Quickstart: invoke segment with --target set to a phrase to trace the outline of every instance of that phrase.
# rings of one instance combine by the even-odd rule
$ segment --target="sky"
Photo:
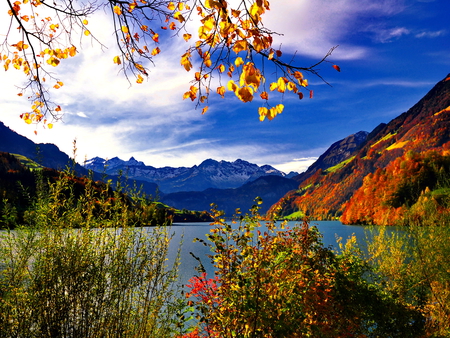
[[[227,93],[224,100],[217,96],[209,101],[209,110],[204,114],[189,100],[182,100],[182,94],[188,90],[193,73],[187,73],[180,64],[180,57],[188,46],[177,38],[161,43],[161,51],[143,84],[129,83],[111,60],[117,53],[114,47],[108,18],[101,12],[90,20],[89,29],[107,48],[101,48],[87,40],[83,40],[79,55],[60,64],[57,71],[64,84],[51,98],[61,103],[65,117],[50,130],[25,124],[18,115],[29,110],[29,103],[22,97],[17,97],[17,87],[25,81],[17,70],[0,71],[0,121],[18,133],[37,143],[52,143],[68,154],[72,156],[73,140],[77,141],[77,161],[81,163],[86,159],[98,156],[106,159],[116,157],[127,160],[131,157],[155,167],[188,167],[199,164],[206,159],[233,161],[241,159],[260,165],[268,164],[285,172],[306,170],[331,144],[361,130],[371,131],[379,124],[388,122],[413,106],[438,82],[450,74],[450,0],[271,0],[271,10],[263,16],[265,26],[283,35],[274,36],[274,47],[280,47],[288,61],[293,57],[302,65],[309,66],[317,62],[334,46],[339,46],[328,59],[332,63],[324,63],[319,66],[319,73],[329,84],[312,75],[305,74],[314,93],[312,100],[288,95],[273,104],[284,103],[284,112],[271,121],[259,121],[258,108],[262,102],[240,103],[232,93]],[[0,20],[0,39],[5,35],[5,20]],[[342,72],[335,71],[331,64],[338,64]],[[0,6],[0,13],[6,13],[3,2]],[[194,31],[196,23],[189,23]]]

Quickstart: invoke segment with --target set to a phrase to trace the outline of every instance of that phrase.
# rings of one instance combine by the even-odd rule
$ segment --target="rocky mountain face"
[[[168,167],[156,168],[152,166],[148,166],[132,157],[127,162],[116,157],[108,160],[97,157],[89,160],[85,164],[85,168],[101,173],[112,174],[116,175],[120,172],[128,178],[156,183],[164,194],[183,191],[202,191],[209,188],[224,189],[239,187],[246,183],[253,181],[262,176],[272,175],[284,177],[284,173],[268,165],[259,166],[240,159],[233,162],[221,161],[210,159],[203,161],[200,165],[191,167],[178,167],[180,168]]]
[[[369,133],[365,131],[360,131],[332,144],[308,169],[308,170],[292,178],[300,183],[313,175],[316,171],[321,170],[325,170],[336,165],[349,158],[367,139]]]
[[[423,188],[423,182],[431,182],[428,190],[433,189],[433,179],[425,177],[426,173],[443,172],[440,168],[431,170],[421,166],[429,166],[430,161],[437,163],[446,163],[445,158],[433,159],[439,157],[450,156],[450,74],[439,82],[416,104],[406,112],[386,124],[381,124],[368,134],[365,141],[358,145],[352,153],[343,161],[331,167],[324,169],[317,165],[318,169],[309,173],[296,190],[288,193],[272,207],[269,213],[284,216],[299,212],[316,219],[333,219],[344,214],[353,220],[364,219],[367,224],[376,224],[372,215],[375,208],[381,208],[392,204],[390,208],[408,208],[416,203],[416,200],[407,199],[407,203],[401,204],[402,199],[396,197],[404,195],[405,186],[412,186],[406,182],[413,171],[418,184],[417,189]],[[379,190],[385,193],[389,190],[388,194],[382,198],[378,199],[379,203],[373,206],[360,217],[355,216],[359,211],[355,205],[353,195],[360,189],[367,190],[357,194],[359,200],[364,195],[384,184],[382,180],[390,176],[390,180],[401,174],[405,176],[403,180],[399,180],[395,185],[390,185],[388,190]],[[345,211],[352,205],[352,217]],[[428,154],[417,159],[416,154]],[[420,191],[413,194],[420,196]],[[410,171],[404,169],[412,167]],[[391,209],[384,211],[390,213]]]

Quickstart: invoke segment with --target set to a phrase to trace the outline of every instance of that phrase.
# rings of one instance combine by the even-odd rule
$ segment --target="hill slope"
[[[368,135],[366,141],[359,146],[350,157],[338,164],[325,170],[319,169],[312,173],[305,180],[301,182],[297,190],[289,193],[271,208],[270,213],[286,216],[298,211],[315,219],[332,219],[345,213],[346,208],[350,206],[349,201],[358,189],[362,187],[365,177],[379,170],[385,170],[391,162],[409,153],[425,153],[433,150],[446,157],[450,142],[450,75],[438,83],[416,104],[406,112],[386,124],[381,124]],[[370,217],[365,223],[376,223]],[[384,201],[392,196],[386,196],[380,202]],[[415,201],[409,201],[410,205]],[[373,208],[379,207],[375,204]]]

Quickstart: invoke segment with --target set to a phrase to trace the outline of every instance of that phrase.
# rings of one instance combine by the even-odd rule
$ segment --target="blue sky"
[[[22,122],[17,116],[28,109],[28,102],[16,96],[16,85],[20,85],[22,80],[17,71],[0,72],[0,93],[1,120],[12,129],[36,142],[53,143],[70,155],[73,140],[77,139],[78,161],[96,156],[107,158],[117,156],[125,160],[132,157],[154,167],[173,166],[193,166],[208,158],[231,161],[240,158],[259,165],[270,164],[283,171],[303,171],[334,142],[360,130],[372,131],[379,123],[387,122],[407,110],[450,72],[450,0],[281,0],[272,2],[264,21],[267,27],[284,35],[275,37],[274,46],[281,46],[286,57],[294,53],[301,64],[308,66],[320,59],[332,46],[340,45],[328,60],[340,66],[342,72],[338,72],[326,63],[320,66],[320,73],[332,86],[327,85],[313,76],[308,76],[310,88],[314,90],[314,99],[300,99],[286,95],[282,102],[285,106],[284,112],[273,120],[260,122],[257,110],[262,102],[240,103],[228,92],[224,99],[211,99],[206,115],[192,103],[181,98],[193,76],[180,66],[179,58],[186,47],[184,43],[162,42],[162,51],[151,70],[149,78],[141,85],[134,84],[130,86],[111,61],[116,52],[105,27],[110,23],[102,13],[90,20],[90,30],[110,48],[104,50],[85,42],[79,55],[57,68],[65,86],[56,93],[54,99],[62,103],[65,116],[52,130],[35,129]]]

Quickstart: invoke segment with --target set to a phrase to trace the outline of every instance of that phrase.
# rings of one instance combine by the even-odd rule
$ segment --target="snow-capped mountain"
[[[108,160],[96,157],[85,162],[85,168],[98,172],[107,174],[116,175],[120,172],[125,176],[132,179],[149,181],[158,184],[161,191],[167,193],[182,191],[202,191],[209,188],[216,188],[223,189],[240,187],[244,184],[255,180],[260,177],[269,175],[286,176],[284,173],[269,165],[259,166],[240,159],[233,162],[223,161],[218,161],[211,159],[207,159],[197,166],[189,167],[178,167],[180,168],[168,167],[156,168],[152,166],[148,166],[132,157],[127,162],[116,157]]]

